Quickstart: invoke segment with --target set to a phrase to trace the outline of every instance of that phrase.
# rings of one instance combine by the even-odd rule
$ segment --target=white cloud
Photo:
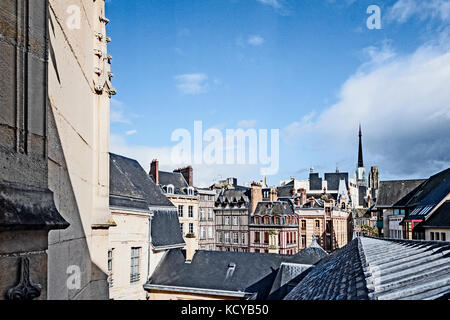
[[[137,130],[128,130],[130,131],[126,131],[126,135],[128,135],[128,136],[137,134]]]
[[[237,126],[240,128],[254,128],[256,124],[257,121],[255,120],[243,120],[239,122],[238,122]]]
[[[282,6],[278,0],[256,0],[259,2],[265,5],[272,6],[274,8],[278,9],[282,7]]]
[[[265,42],[264,38],[263,38],[259,35],[251,35],[253,36],[249,36],[248,40],[248,44],[254,46],[260,46]]]
[[[431,18],[434,19],[438,19],[444,22],[448,22],[450,19],[450,0],[399,0],[389,9],[388,16],[388,20],[393,20],[398,22],[403,23],[407,21],[414,16],[416,16],[420,19],[423,20]]]
[[[424,45],[408,56],[399,56],[386,49],[370,49],[371,57],[369,63],[346,81],[340,91],[338,102],[315,117],[308,117],[290,124],[283,131],[284,141],[291,143],[299,143],[306,149],[322,154],[343,155],[356,160],[357,127],[361,121],[363,125],[365,156],[366,162],[380,165],[383,176],[424,177],[450,165],[450,125],[450,67],[450,50],[442,46]]]
[[[207,92],[208,86],[208,82],[207,84],[208,77],[206,74],[200,73],[196,73],[192,74],[184,74],[175,76],[174,78],[177,83],[177,87],[180,92],[184,94],[196,95]]]
[[[126,115],[125,110],[125,108],[124,103],[116,99],[112,98],[111,100],[110,113],[110,119],[111,123],[121,123],[130,124],[131,122],[130,118]]]

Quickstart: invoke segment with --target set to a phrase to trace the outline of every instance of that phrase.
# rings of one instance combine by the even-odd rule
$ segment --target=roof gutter
[[[199,294],[203,294],[221,296],[233,297],[242,298],[250,298],[255,294],[253,293],[238,291],[218,290],[214,289],[196,288],[187,287],[171,286],[151,284],[148,283],[143,286],[145,290],[157,290],[173,292],[181,292]]]

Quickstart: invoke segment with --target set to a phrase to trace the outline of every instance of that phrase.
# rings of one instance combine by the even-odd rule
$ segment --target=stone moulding
[[[0,231],[27,230],[47,230],[64,229],[70,225],[59,213],[54,203],[53,194],[50,190],[20,185],[6,184],[0,184]]]
[[[41,285],[33,283],[30,278],[30,272],[29,267],[30,261],[28,257],[21,257],[21,265],[20,280],[18,285],[8,290],[6,297],[7,300],[32,300],[38,298],[41,294],[42,289]]]

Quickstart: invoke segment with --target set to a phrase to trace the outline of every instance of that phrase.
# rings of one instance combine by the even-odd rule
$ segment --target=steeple
[[[358,161],[358,168],[360,168],[364,167],[363,159],[362,142],[362,134],[361,123],[359,126],[359,144]]]

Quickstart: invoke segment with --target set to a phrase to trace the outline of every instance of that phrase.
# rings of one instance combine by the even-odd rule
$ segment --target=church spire
[[[359,144],[358,161],[358,168],[360,168],[364,167],[363,159],[362,142],[362,134],[361,123],[359,126]]]

